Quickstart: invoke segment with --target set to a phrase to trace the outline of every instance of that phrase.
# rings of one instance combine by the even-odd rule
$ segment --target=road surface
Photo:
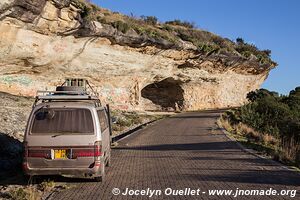
[[[150,189],[153,194],[151,199],[300,199],[300,174],[289,170],[270,160],[260,158],[245,152],[234,142],[229,140],[216,125],[216,121],[220,113],[216,111],[206,111],[181,114],[159,121],[133,134],[119,142],[118,146],[112,150],[112,166],[107,169],[106,181],[102,183],[74,179],[67,179],[71,182],[75,182],[75,187],[51,194],[50,199],[76,199],[80,200],[93,199],[149,199]],[[253,190],[264,192],[276,190],[273,195],[256,196],[247,196],[243,195],[234,197],[237,189],[244,190],[239,194],[246,194]],[[209,190],[233,190],[231,195],[209,195]],[[113,195],[112,190],[118,194],[118,188],[121,193],[126,192],[127,188],[138,195]],[[184,190],[182,195],[166,195],[177,190]],[[298,190],[296,196],[291,198],[293,192],[284,190]],[[276,191],[290,194],[285,196],[275,194]],[[196,194],[189,193],[188,189],[195,190]],[[145,190],[143,196],[140,190]]]

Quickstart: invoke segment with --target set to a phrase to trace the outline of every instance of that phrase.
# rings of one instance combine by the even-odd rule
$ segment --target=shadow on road
[[[209,119],[216,118],[220,117],[220,114],[228,110],[229,109],[222,109],[220,110],[205,110],[197,112],[185,112],[172,116],[169,117],[175,119],[173,118],[192,119]]]
[[[231,141],[228,141],[224,142],[219,142],[199,143],[195,143],[175,144],[160,144],[156,145],[140,146],[136,146],[128,147],[124,146],[114,148],[117,150],[138,150],[157,151],[177,151],[175,150],[182,151],[192,150],[205,151],[220,151],[225,150],[236,149],[240,150],[240,149],[236,143],[236,142]]]
[[[249,170],[235,169],[228,171],[221,169],[218,173],[216,169],[207,169],[212,171],[212,175],[208,175],[186,174],[185,173],[184,178],[188,178],[193,179],[197,181],[223,182],[244,183],[258,184],[262,187],[264,184],[275,185],[298,186],[300,186],[300,176],[295,173],[291,173],[290,171],[284,170]]]
[[[300,175],[296,173],[292,173],[287,170],[282,170],[277,163],[273,162],[253,156],[245,158],[243,151],[234,141],[225,141],[221,142],[194,143],[174,144],[162,144],[152,145],[130,146],[124,146],[116,147],[116,151],[120,150],[147,151],[154,152],[144,159],[155,159],[155,155],[159,155],[163,152],[174,151],[196,151],[191,157],[191,153],[181,154],[180,159],[185,159],[187,164],[190,161],[203,163],[200,168],[195,168],[187,166],[182,169],[188,172],[181,177],[183,181],[193,179],[197,181],[212,182],[222,182],[226,183],[230,182],[235,183],[256,184],[262,185],[277,185],[296,186],[300,186]],[[217,163],[222,163],[222,165],[213,166],[210,164],[213,160]],[[209,172],[205,174],[199,174],[199,171],[204,171]],[[203,150],[204,154],[197,154]],[[242,169],[242,164],[247,168]],[[255,168],[249,168],[249,166],[255,166]],[[269,171],[265,169],[269,167]],[[197,155],[199,156],[192,156]]]
[[[199,115],[175,115],[177,116],[173,116],[169,117],[172,119],[176,118],[185,119],[208,119],[217,118],[220,116],[218,115],[211,115],[207,116]]]

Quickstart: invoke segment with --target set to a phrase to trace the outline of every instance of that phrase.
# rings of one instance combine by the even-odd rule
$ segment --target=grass
[[[130,26],[126,23],[122,21],[116,21],[111,23],[113,27],[125,34],[126,33],[130,30]]]
[[[26,187],[28,188],[23,188],[13,189],[8,192],[8,195],[11,199],[16,200],[36,200],[41,199],[42,193],[35,188],[33,187]]]
[[[127,112],[118,110],[114,110],[113,112],[112,110],[112,115],[115,119],[116,117],[116,123],[112,124],[113,135],[116,135],[124,131],[147,122],[163,118],[165,116],[159,115],[150,115],[143,113],[131,112]]]
[[[17,200],[38,200],[42,198],[45,194],[49,194],[49,192],[55,188],[60,189],[67,189],[71,187],[64,184],[57,184],[52,180],[48,179],[38,184],[31,184],[26,186],[22,186],[10,189],[9,191],[5,193],[5,196],[10,199]]]
[[[55,182],[52,180],[46,180],[48,181],[44,181],[38,185],[39,190],[44,191],[49,191],[56,186]]]
[[[295,159],[296,157],[295,152],[298,152],[300,148],[300,145],[296,145],[292,140],[288,144],[281,145],[281,141],[269,134],[260,133],[247,125],[242,123],[236,124],[232,124],[226,117],[222,116],[218,120],[218,125],[224,128],[228,133],[230,137],[232,137],[244,146],[248,148],[253,149],[262,154],[282,163],[293,167],[299,170],[299,164],[296,163]]]

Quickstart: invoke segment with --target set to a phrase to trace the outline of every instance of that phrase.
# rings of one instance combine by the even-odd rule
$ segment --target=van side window
[[[100,121],[101,131],[101,132],[105,131],[108,127],[108,122],[105,110],[98,110],[97,113]]]

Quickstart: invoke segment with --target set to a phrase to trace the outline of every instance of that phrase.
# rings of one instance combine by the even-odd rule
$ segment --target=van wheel
[[[95,181],[100,182],[104,182],[105,178],[105,165],[102,165],[101,168],[101,176],[95,177],[95,179],[94,177]]]

